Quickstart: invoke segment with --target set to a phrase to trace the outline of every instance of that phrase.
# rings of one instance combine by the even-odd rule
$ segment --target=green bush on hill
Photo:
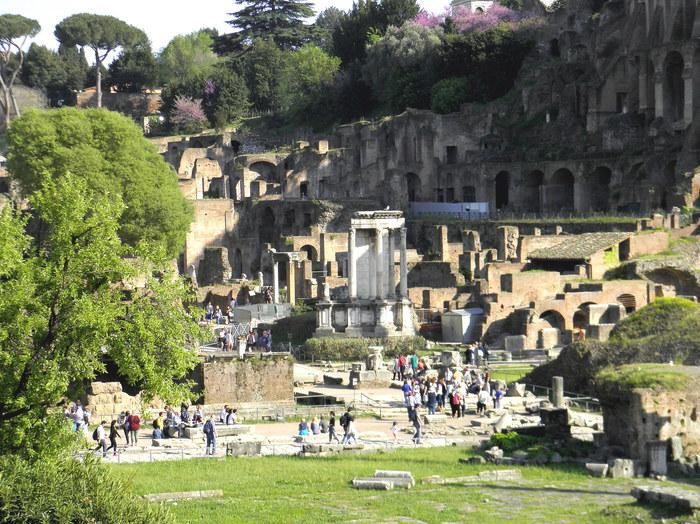
[[[165,507],[149,504],[133,495],[130,488],[89,454],[83,462],[71,457],[54,458],[45,457],[35,461],[29,461],[14,455],[0,457],[0,523],[19,524],[45,522],[123,524],[167,524],[175,521]]]
[[[608,342],[587,341],[575,343],[563,349],[557,359],[533,370],[524,380],[532,383],[549,386],[552,376],[564,376],[566,390],[581,393],[595,394],[596,386],[596,376],[599,371],[610,366],[622,366],[628,364],[645,363],[660,364],[672,361],[676,364],[700,365],[700,339],[697,335],[700,330],[700,305],[687,299],[677,298],[660,298],[626,318],[614,329]]]

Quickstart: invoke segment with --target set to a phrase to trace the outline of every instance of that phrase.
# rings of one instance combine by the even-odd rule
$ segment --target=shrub
[[[13,455],[0,457],[0,523],[17,524],[41,522],[101,523],[128,524],[154,523],[165,524],[175,521],[165,508],[147,503],[131,494],[128,486],[113,477],[108,469],[90,455],[82,462],[71,457],[45,458],[35,461],[29,461]]]
[[[193,99],[189,97],[179,96],[175,99],[174,108],[170,116],[170,121],[172,125],[179,129],[188,133],[198,132],[205,128],[208,122],[202,106],[202,101]]]
[[[317,360],[330,360],[343,361],[364,360],[368,355],[368,346],[384,346],[384,357],[395,357],[401,354],[412,354],[425,349],[426,345],[425,339],[418,336],[412,337],[395,337],[383,339],[367,338],[312,338],[306,341],[305,348],[307,354]]]
[[[461,105],[469,100],[469,96],[471,89],[470,82],[467,77],[454,77],[439,81],[432,87],[431,102],[431,107],[434,112],[442,114],[452,113],[459,111]]]
[[[513,452],[513,451],[525,449],[538,443],[540,439],[536,437],[525,435],[521,435],[515,432],[510,432],[508,433],[493,433],[489,442],[493,446],[497,446],[507,453]]]

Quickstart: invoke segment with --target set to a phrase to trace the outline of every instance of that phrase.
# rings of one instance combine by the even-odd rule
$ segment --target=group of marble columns
[[[370,231],[374,232],[367,236],[371,241],[367,255],[366,269],[367,275],[358,275],[358,262],[357,227],[352,227],[349,232],[348,243],[348,279],[349,299],[354,300],[360,298],[364,299],[389,300],[396,299],[395,264],[395,253],[397,240],[399,242],[400,262],[399,299],[408,298],[407,280],[406,239],[406,228],[402,227],[396,229],[386,228],[362,229],[365,235]],[[362,286],[367,293],[358,295],[358,282],[360,278],[366,278],[367,286]]]

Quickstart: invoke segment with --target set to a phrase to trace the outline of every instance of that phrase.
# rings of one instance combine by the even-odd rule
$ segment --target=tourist
[[[452,392],[450,399],[452,418],[459,417],[461,416],[461,399],[459,391],[456,387]]]
[[[106,449],[105,453],[111,449],[113,449],[113,456],[116,456],[118,451],[117,444],[117,437],[121,438],[118,431],[117,424],[117,420],[112,420],[110,427],[109,436],[110,446]]]
[[[265,338],[264,349],[268,352],[272,352],[272,335],[270,331],[266,331],[265,334]]]
[[[418,356],[414,353],[410,358],[410,363],[412,371],[414,377],[417,376],[418,362]]]
[[[350,424],[354,419],[354,418],[351,412],[352,408],[348,407],[346,411],[340,419],[340,423],[343,428],[344,432],[343,443],[347,443],[349,435],[349,430]]]
[[[126,442],[125,447],[128,447],[129,443],[129,438],[128,421],[129,413],[128,411],[124,412],[122,411],[118,418],[118,426],[122,428],[124,432]]]
[[[336,425],[335,412],[330,410],[329,417],[329,423],[328,427],[329,439],[329,444],[334,440],[339,443],[340,441],[336,433]]]
[[[82,429],[84,422],[84,411],[80,400],[77,400],[75,406],[73,417],[74,424],[73,427],[73,432],[78,432]]]
[[[203,423],[203,414],[200,406],[198,405],[197,404],[193,418],[193,423],[195,424],[199,424]]]
[[[229,410],[228,405],[224,405],[220,413],[219,420],[220,423],[225,424],[227,419],[228,413]]]
[[[318,418],[314,417],[311,422],[310,427],[311,433],[314,435],[318,435],[321,433]]]
[[[104,459],[106,456],[106,452],[107,448],[106,443],[106,435],[104,426],[106,422],[103,419],[93,432],[93,439],[98,443],[94,451],[102,450],[102,455]]]
[[[304,439],[310,434],[309,427],[308,423],[307,423],[305,418],[302,418],[302,419],[298,426],[298,435]]]
[[[322,416],[321,414],[319,422],[320,433],[325,434],[328,432],[328,423],[325,418],[323,414]]]
[[[418,413],[416,413],[412,422],[415,429],[415,432],[412,439],[415,444],[421,444],[421,436],[422,422]]]
[[[128,421],[129,429],[131,444],[133,446],[138,444],[138,432],[140,428],[140,418],[137,414],[133,414],[128,417]]]
[[[229,310],[230,308],[232,315],[233,313],[233,308],[234,310],[237,306],[237,302],[236,299],[232,297],[229,304]]]
[[[404,397],[404,404],[408,409],[410,415],[411,402],[412,392],[412,388],[407,379],[404,379],[404,383],[401,389],[403,393]]]
[[[449,367],[445,369],[444,375],[444,379],[447,384],[451,383],[453,379],[454,375],[453,371]]]
[[[488,365],[489,359],[489,348],[487,344],[486,343],[482,343],[482,349],[484,361],[486,365]]]
[[[437,401],[437,390],[438,388],[435,379],[435,377],[431,377],[428,383],[427,393],[428,397],[427,405],[428,405],[429,414],[433,415],[436,413]]]
[[[459,393],[461,401],[460,405],[461,415],[463,418],[466,414],[466,405],[468,394],[467,384],[463,381],[459,385]]]
[[[343,439],[343,444],[350,444],[352,439],[352,443],[356,442],[359,436],[355,422],[351,415],[351,417],[347,425],[346,433]]]
[[[393,372],[392,381],[396,380],[398,376],[400,380],[401,377],[400,366],[399,360],[399,357],[396,357],[393,362],[393,366],[392,370]]]
[[[239,422],[238,421],[237,409],[230,408],[228,411],[226,419],[226,425],[235,425]]]
[[[163,437],[164,421],[163,417],[164,413],[160,411],[158,415],[154,420],[152,424],[154,429],[152,436],[153,439],[162,439]]]
[[[493,403],[494,409],[501,409],[501,401],[504,395],[504,394],[503,390],[499,387],[498,387],[494,390],[493,395]]]
[[[215,310],[215,314],[214,314],[216,322],[217,325],[222,324],[223,324],[223,314],[220,307],[217,305]]]
[[[407,364],[405,355],[400,354],[399,357],[400,378],[400,380],[405,380],[406,364]]]
[[[443,411],[445,406],[445,400],[447,393],[447,388],[444,377],[439,379],[437,386],[436,398],[438,407],[438,411]]]
[[[210,415],[206,423],[204,424],[203,431],[206,437],[206,449],[205,454],[210,455],[214,455],[216,448],[216,428],[211,415]]]
[[[390,431],[391,432],[393,437],[393,441],[396,443],[398,440],[398,434],[400,430],[397,421],[394,421],[391,426]]]
[[[474,351],[471,345],[470,344],[467,348],[465,356],[466,360],[467,365],[473,365],[474,357]]]
[[[180,414],[180,418],[182,423],[186,425],[190,425],[190,418],[188,408],[188,406],[184,403],[181,404]]]
[[[250,351],[252,352],[256,345],[256,337],[255,332],[251,329],[247,336],[246,343],[246,350]]]
[[[213,318],[214,312],[214,308],[210,301],[208,302],[205,308],[205,319],[207,323],[210,323]]]
[[[477,399],[476,414],[485,414],[486,404],[489,399],[489,395],[485,388],[482,388],[479,393]]]

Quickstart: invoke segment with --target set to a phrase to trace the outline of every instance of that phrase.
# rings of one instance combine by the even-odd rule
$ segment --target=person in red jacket
[[[135,413],[130,415],[128,420],[129,422],[129,428],[131,440],[131,445],[136,445],[138,442],[138,432],[140,429],[140,417]]]

